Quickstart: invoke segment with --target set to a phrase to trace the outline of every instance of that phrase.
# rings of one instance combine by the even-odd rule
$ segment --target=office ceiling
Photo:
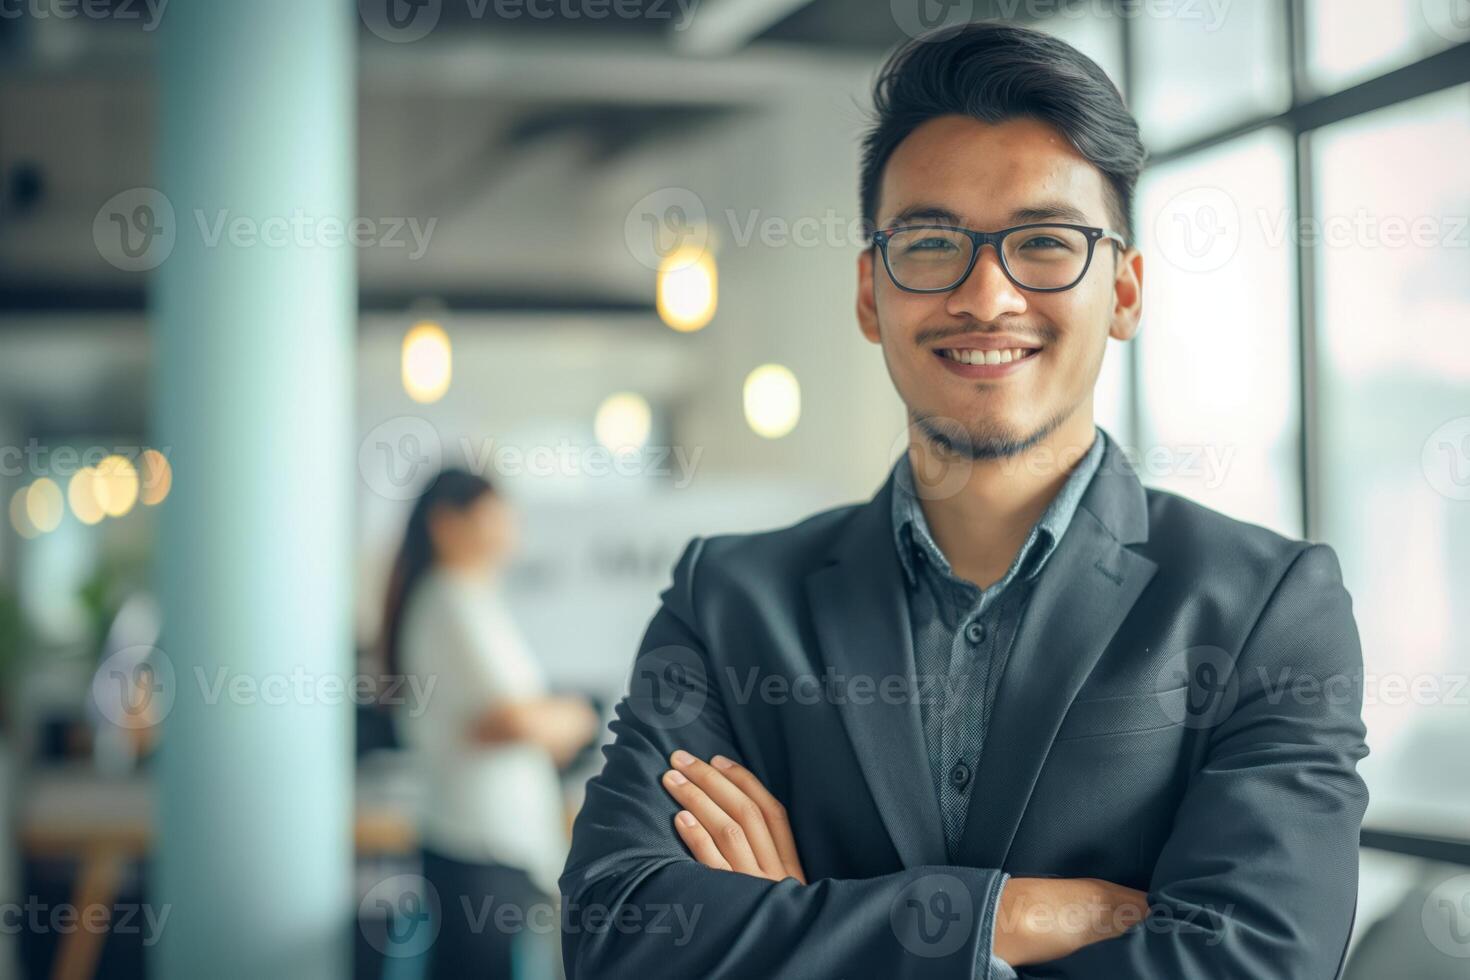
[[[437,18],[428,34],[408,44],[386,39],[360,16],[358,213],[370,216],[436,216],[433,248],[412,262],[403,251],[367,250],[358,263],[363,305],[367,311],[395,311],[426,295],[467,311],[651,312],[651,277],[623,248],[622,217],[644,189],[681,185],[680,148],[780,102],[796,87],[871,72],[884,51],[906,36],[888,0],[700,0],[697,20],[681,20],[690,0],[427,0]],[[147,282],[106,263],[92,239],[93,220],[102,204],[122,190],[155,185],[157,34],[121,18],[0,17],[0,341],[13,356],[0,357],[0,404],[19,402],[57,428],[82,423],[131,390],[139,418],[147,357],[142,321]],[[47,345],[65,345],[73,375],[89,377],[90,400],[36,382],[28,364],[57,359]],[[89,323],[118,337],[112,345],[75,343]],[[108,0],[115,12],[147,10],[144,0]],[[548,217],[588,215],[582,228]],[[980,0],[974,15],[991,15],[996,0]]]

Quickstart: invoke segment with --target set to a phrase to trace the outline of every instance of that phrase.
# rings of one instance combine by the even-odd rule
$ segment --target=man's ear
[[[1142,287],[1143,271],[1143,255],[1137,248],[1129,248],[1117,264],[1114,286],[1115,305],[1110,322],[1109,336],[1122,342],[1132,339],[1138,331],[1143,307]]]
[[[857,318],[861,332],[871,343],[880,344],[880,338],[874,293],[875,248],[871,247],[861,253],[858,258],[858,272],[856,306]]]

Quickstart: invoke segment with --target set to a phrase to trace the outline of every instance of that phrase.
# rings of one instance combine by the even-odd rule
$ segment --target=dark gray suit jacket
[[[829,510],[780,531],[693,539],[683,554],[644,637],[625,698],[616,706],[603,772],[589,782],[563,877],[563,952],[568,978],[975,977],[984,915],[993,909],[999,875],[1099,877],[1147,891],[1151,913],[1123,935],[1019,972],[1026,978],[1332,978],[1339,974],[1356,907],[1359,829],[1368,796],[1355,764],[1365,755],[1359,637],[1334,550],[1234,520],[1167,491],[1145,490],[1110,436],[1105,454],[1070,526],[1037,582],[1003,675],[957,861],[949,865],[916,700],[933,694],[927,678],[916,678],[906,606],[891,529],[892,474],[872,501]],[[786,807],[809,885],[704,868],[693,860],[671,824],[678,807],[659,781],[673,749],[682,747],[704,759],[721,752],[747,765]]]

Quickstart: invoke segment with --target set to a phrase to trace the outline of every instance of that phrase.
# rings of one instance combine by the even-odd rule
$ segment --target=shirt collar
[[[1031,530],[1006,577],[1015,575],[1026,581],[1038,574],[1068,528],[1084,493],[1099,466],[1103,452],[1104,433],[1095,425],[1095,437],[1088,451],[1078,462],[1061,488]],[[950,564],[933,539],[917,497],[910,488],[914,486],[909,454],[905,450],[895,463],[895,481],[892,496],[892,521],[896,547],[905,576],[912,587],[916,580],[915,560],[920,552],[947,574],[951,572]]]

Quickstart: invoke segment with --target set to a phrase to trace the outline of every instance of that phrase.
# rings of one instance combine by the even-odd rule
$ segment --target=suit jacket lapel
[[[1001,868],[1062,719],[1103,652],[1158,566],[1126,546],[1147,540],[1147,505],[1143,488],[1114,441],[1102,431],[1104,455],[1070,525],[1039,578],[1023,616],[1000,683],[956,863],[969,866]],[[855,512],[826,565],[809,574],[806,585],[823,662],[836,675],[864,678],[873,694],[863,704],[844,696],[837,706],[874,801],[905,867],[949,863],[916,695],[929,696],[913,687],[916,670],[906,595],[892,535],[891,498],[895,477],[893,472],[873,499]],[[882,697],[880,684],[894,675],[908,679],[904,698]]]
[[[809,574],[806,584],[823,663],[847,685],[837,706],[874,801],[905,867],[948,863],[935,785],[932,780],[917,696],[930,695],[915,688],[916,669],[906,595],[893,539],[890,506],[894,477],[893,472],[877,495],[855,512],[832,554],[832,562]],[[904,677],[902,696],[884,695],[884,679]],[[853,697],[853,678],[861,678],[865,688],[857,688],[860,698]]]
[[[1156,571],[1157,564],[1126,546],[1147,539],[1147,501],[1141,484],[1111,438],[1107,438],[1101,463],[1066,533],[1044,567],[1023,615],[999,685],[957,859],[966,866],[1002,868],[1033,788],[1064,715],[1127,614]]]

